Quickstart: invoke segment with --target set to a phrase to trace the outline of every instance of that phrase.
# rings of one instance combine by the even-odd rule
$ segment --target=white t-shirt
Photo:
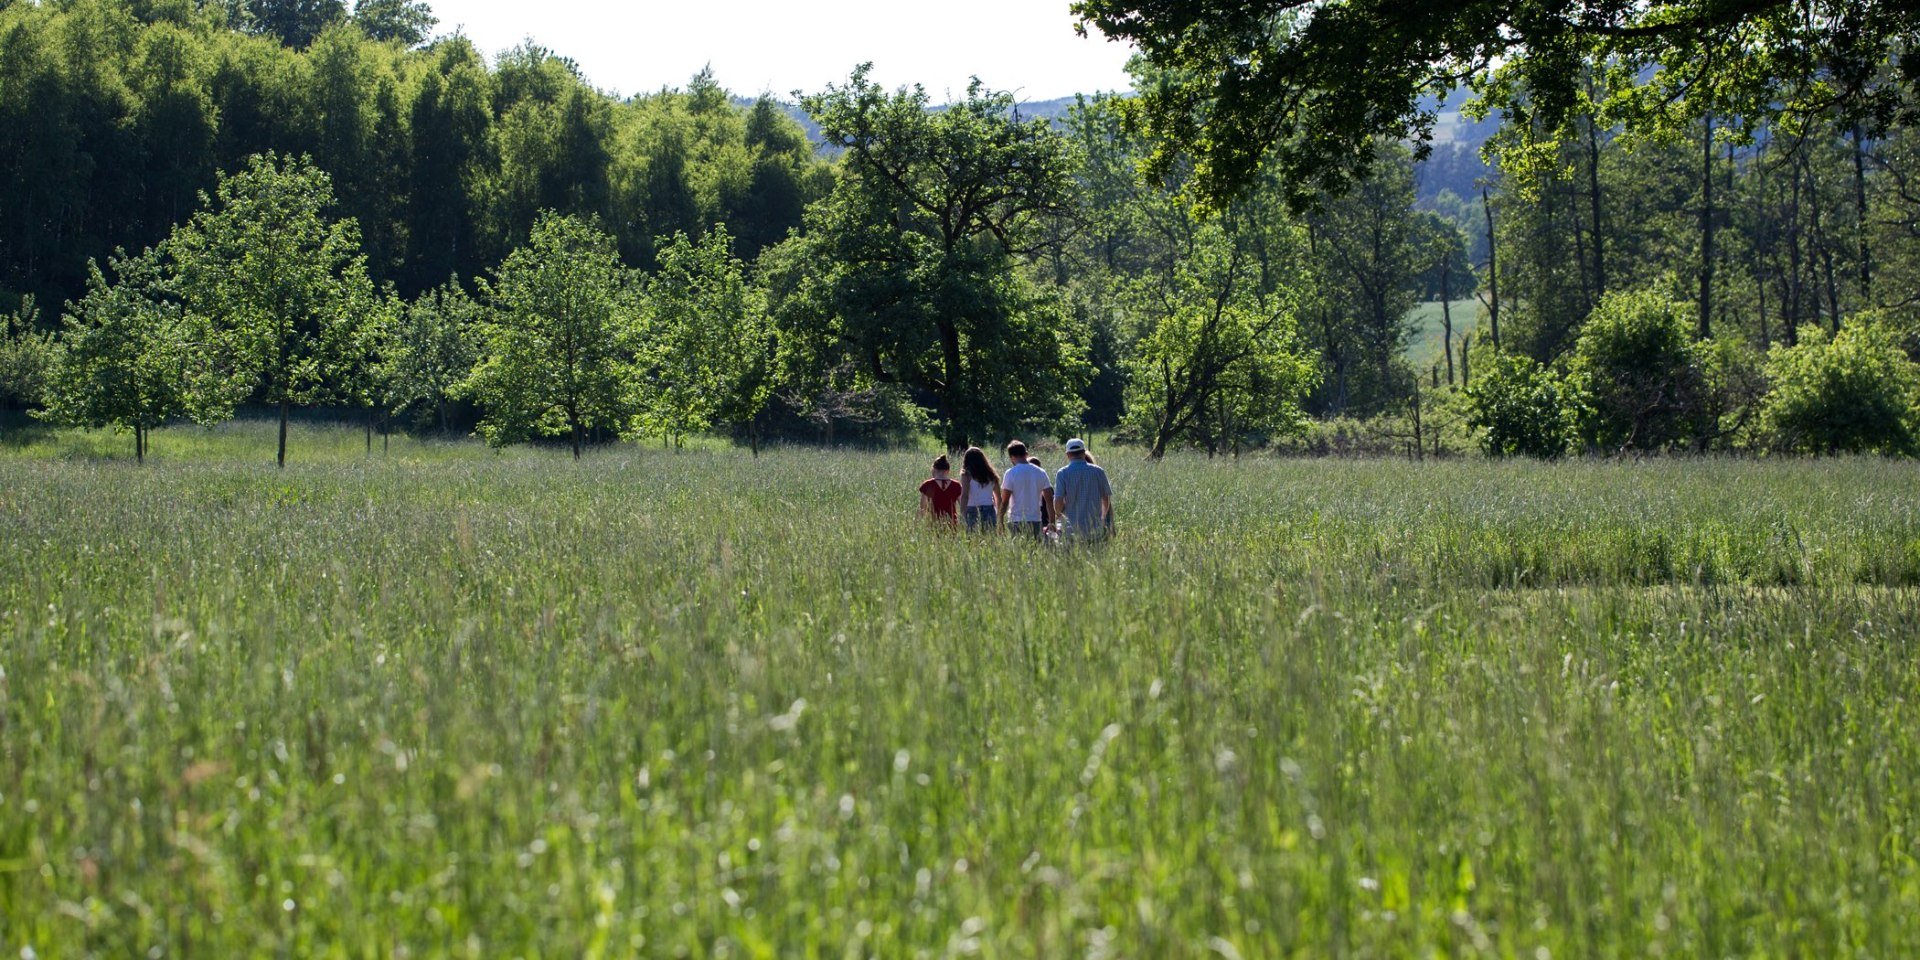
[[[974,507],[995,506],[996,502],[994,489],[991,485],[978,483],[970,475],[966,475],[963,480],[966,497],[966,505],[970,508]]]
[[[1041,522],[1042,494],[1050,485],[1046,471],[1029,463],[1021,463],[1010,467],[1002,477],[1002,487],[1011,497],[1008,512],[1008,521],[1016,523],[1025,522]]]

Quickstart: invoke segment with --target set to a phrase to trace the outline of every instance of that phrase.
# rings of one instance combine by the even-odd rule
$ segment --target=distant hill
[[[1471,95],[1465,88],[1453,90],[1444,100],[1429,97],[1422,100],[1421,107],[1436,113],[1431,156],[1416,166],[1416,190],[1418,203],[1427,207],[1444,191],[1450,191],[1463,199],[1478,196],[1478,181],[1491,175],[1491,170],[1480,158],[1481,149],[1498,128],[1500,121],[1496,116],[1477,121],[1465,114],[1464,108]]]

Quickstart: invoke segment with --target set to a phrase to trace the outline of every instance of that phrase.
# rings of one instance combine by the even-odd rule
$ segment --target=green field
[[[587,454],[400,441],[368,458],[352,430],[296,430],[288,469],[273,470],[268,427],[162,430],[144,468],[124,460],[125,437],[57,434],[0,451],[0,957],[400,957],[1915,957],[1920,944],[1920,487],[1910,463],[1878,460],[1541,463],[1142,459],[1108,450],[1122,536],[1101,550],[1063,552],[930,533],[908,518],[921,454],[608,448]]]
[[[1412,332],[1405,351],[1406,357],[1417,374],[1425,375],[1436,364],[1440,364],[1443,380],[1445,375],[1444,332],[1441,303],[1437,300],[1418,304],[1408,315]],[[1464,335],[1475,332],[1484,307],[1477,299],[1452,300],[1451,309],[1454,332],[1454,346],[1457,352]]]

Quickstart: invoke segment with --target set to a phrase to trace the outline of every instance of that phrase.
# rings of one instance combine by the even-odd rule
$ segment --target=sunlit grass
[[[302,428],[285,472],[273,469],[269,427],[162,430],[143,468],[108,434],[52,434],[0,452],[0,956],[504,956],[1754,956],[1920,956],[1920,753],[1915,614],[1920,611],[1920,492],[1909,464],[1880,460],[1535,464],[1173,460],[1156,466],[1109,450],[1123,536],[1097,552],[1062,552],[928,533],[910,517],[923,454],[606,447],[576,463],[563,451],[400,440],[368,457],[358,430]]]

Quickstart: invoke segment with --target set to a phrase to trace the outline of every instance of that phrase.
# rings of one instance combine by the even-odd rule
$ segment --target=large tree
[[[1267,436],[1296,430],[1304,420],[1300,402],[1319,377],[1315,361],[1298,337],[1293,292],[1262,291],[1258,265],[1247,245],[1217,221],[1199,226],[1192,243],[1181,249],[1171,273],[1146,277],[1136,284],[1129,301],[1146,327],[1133,352],[1127,396],[1127,417],[1150,446],[1148,455],[1159,459],[1170,444],[1184,439],[1203,445],[1211,455],[1226,445],[1236,450],[1243,435]],[[1295,266],[1303,266],[1304,237],[1293,241]]]
[[[1382,138],[1427,143],[1438,115],[1431,102],[1465,82],[1478,84],[1491,105],[1525,115],[1542,130],[1560,131],[1589,96],[1587,63],[1609,64],[1627,78],[1650,72],[1651,80],[1608,93],[1611,109],[1633,129],[1670,125],[1687,116],[1826,111],[1839,102],[1852,115],[1877,126],[1897,112],[1901,88],[1920,87],[1920,62],[1908,54],[1920,39],[1920,9],[1903,0],[1487,0],[1440,3],[1408,0],[1076,0],[1072,7],[1082,20],[1115,40],[1132,42],[1161,73],[1139,91],[1140,118],[1164,140],[1154,163],[1164,171],[1185,154],[1194,157],[1200,193],[1218,201],[1250,186],[1260,165],[1271,157],[1302,204],[1365,175]]]
[[[1321,410],[1337,413],[1356,408],[1368,414],[1385,412],[1391,402],[1405,395],[1411,386],[1411,372],[1404,367],[1403,352],[1410,334],[1409,312],[1418,300],[1419,276],[1430,266],[1435,250],[1414,208],[1413,169],[1404,149],[1390,144],[1381,149],[1390,160],[1377,166],[1371,175],[1344,194],[1322,198],[1307,220],[1315,274],[1320,281],[1317,301],[1310,306],[1309,326],[1331,377]]]
[[[1047,239],[1047,223],[1067,211],[1072,198],[1071,147],[1042,121],[1018,119],[1011,96],[972,83],[965,98],[936,111],[921,88],[890,93],[871,81],[864,65],[846,83],[802,100],[828,143],[845,152],[843,175],[830,199],[810,209],[800,262],[809,275],[805,296],[782,305],[786,320],[799,336],[829,337],[876,382],[902,384],[932,409],[950,446],[1029,423],[1062,419],[1080,374],[1075,332],[1067,328],[1056,297],[1027,281],[1019,267]]]
[[[330,177],[303,158],[283,159],[269,153],[250,158],[245,169],[221,178],[213,196],[169,241],[185,306],[211,331],[209,345],[230,368],[252,377],[265,401],[277,408],[279,423],[277,464],[285,466],[290,406],[341,400],[341,386],[354,382],[368,346],[362,327],[375,313],[376,297],[360,251],[358,223],[329,215],[334,202]]]

